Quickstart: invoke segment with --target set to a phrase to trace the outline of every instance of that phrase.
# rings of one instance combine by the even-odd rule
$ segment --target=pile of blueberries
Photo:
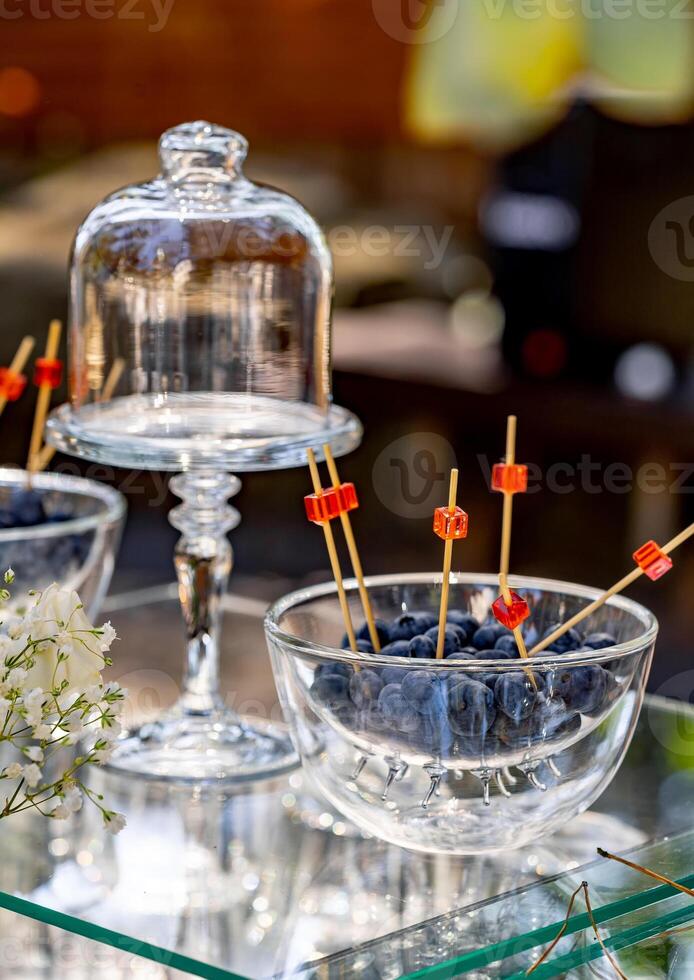
[[[445,629],[444,658],[457,666],[455,670],[430,670],[425,666],[361,667],[358,671],[344,662],[322,663],[316,668],[311,689],[313,698],[353,732],[384,733],[413,750],[448,757],[504,754],[539,741],[560,740],[581,727],[581,716],[595,717],[617,698],[621,688],[612,672],[599,665],[572,666],[564,669],[521,666],[520,655],[513,634],[496,622],[483,624],[465,611],[449,610]],[[435,659],[439,631],[435,615],[413,611],[400,616],[391,623],[376,622],[383,657],[407,658],[419,662]],[[610,633],[592,633],[583,637],[573,628],[549,646],[546,653],[564,654],[614,647],[617,641]],[[517,670],[466,671],[464,664],[482,660],[519,661]],[[366,624],[357,632],[358,648],[365,655],[374,653]],[[350,646],[345,636],[342,648]],[[556,623],[544,635],[556,630]]]
[[[31,574],[32,566],[44,572],[47,577],[60,578],[68,567],[81,564],[87,556],[94,533],[80,533],[56,538],[43,538],[2,545],[3,568],[10,566],[25,578]],[[23,529],[48,524],[60,524],[72,519],[75,515],[61,510],[47,510],[44,504],[44,496],[33,489],[14,488],[0,498],[0,529]]]

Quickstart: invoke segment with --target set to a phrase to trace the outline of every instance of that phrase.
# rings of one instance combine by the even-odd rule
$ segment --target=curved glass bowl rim
[[[360,665],[413,667],[413,662],[421,669],[462,670],[461,662],[443,660],[423,659],[414,662],[410,658],[355,655],[352,651],[324,646],[286,632],[279,626],[279,619],[290,609],[318,598],[336,594],[337,588],[333,581],[291,592],[278,600],[269,608],[264,621],[265,630],[269,636],[291,650],[295,654],[315,660],[330,660]],[[531,658],[533,664],[543,667],[598,664],[606,660],[615,660],[640,650],[645,650],[654,643],[659,627],[656,617],[645,607],[621,595],[610,597],[606,605],[616,607],[634,616],[644,627],[644,632],[635,638],[616,645],[572,656],[565,654],[538,655]],[[591,601],[603,594],[603,590],[565,581],[524,576],[509,576],[509,585],[513,588],[527,588],[571,595]],[[401,584],[440,584],[442,572],[428,573],[418,572],[367,577],[365,581],[367,587],[391,586]],[[501,671],[518,671],[523,660],[491,659],[465,663],[464,670],[469,673],[485,672],[491,668]],[[451,573],[451,584],[487,585],[498,588],[498,575],[487,573]],[[354,578],[344,580],[345,592],[356,594],[359,590]]]
[[[95,513],[52,524],[0,529],[0,543],[11,541],[58,537],[91,531],[105,523],[115,523],[121,520],[126,512],[126,502],[124,496],[117,490],[90,479],[59,473],[34,473],[31,478],[32,485],[40,490],[59,491],[69,495],[80,495],[99,500],[104,506]],[[0,486],[20,486],[26,483],[28,475],[26,470],[10,467],[0,467]]]

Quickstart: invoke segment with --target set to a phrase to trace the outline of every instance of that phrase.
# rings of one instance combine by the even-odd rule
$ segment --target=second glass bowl
[[[525,845],[554,830],[588,807],[610,783],[629,745],[640,710],[658,628],[654,616],[642,606],[622,597],[614,597],[582,624],[584,633],[610,633],[617,644],[599,649],[560,654],[547,651],[528,661],[476,657],[472,660],[420,660],[370,654],[366,660],[341,647],[343,628],[335,588],[332,583],[292,593],[273,605],[266,619],[266,631],[279,694],[301,760],[316,786],[341,813],[366,831],[401,846],[425,852],[480,853]],[[533,610],[525,632],[528,648],[554,624],[565,621],[599,595],[598,590],[556,581],[514,577],[509,584],[524,595]],[[379,577],[368,580],[374,614],[388,622],[410,611],[437,617],[441,573]],[[495,575],[460,574],[452,577],[449,608],[472,614],[484,625],[499,588]],[[347,583],[353,622],[362,622],[356,585]]]

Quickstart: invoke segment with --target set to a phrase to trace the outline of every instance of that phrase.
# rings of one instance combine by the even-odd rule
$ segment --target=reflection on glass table
[[[301,771],[227,791],[176,786],[104,772],[98,778],[114,807],[127,814],[128,826],[118,838],[105,838],[91,812],[78,813],[71,823],[51,823],[29,816],[5,821],[0,839],[0,905],[63,931],[42,928],[43,975],[65,977],[57,938],[70,932],[127,952],[129,966],[121,975],[175,976],[174,970],[201,977],[357,976],[398,977],[496,941],[499,926],[514,908],[514,932],[523,933],[562,919],[577,867],[593,859],[598,845],[620,853],[691,825],[691,802],[694,797],[694,709],[651,697],[645,704],[634,741],[614,783],[589,812],[568,823],[562,832],[521,850],[472,858],[416,854],[364,837],[312,796]],[[130,689],[137,722],[164,709],[178,695],[178,678],[171,672],[178,633],[175,592],[166,586],[132,597],[114,597],[106,610],[123,638],[114,653],[117,677]],[[228,702],[271,718],[279,717],[262,631],[263,600],[234,597],[226,600],[238,629],[224,633],[222,685]],[[694,863],[683,850],[660,865],[666,874],[680,877],[694,871]],[[112,951],[105,949],[103,960],[92,956],[89,979],[117,976]],[[5,914],[0,920],[0,951],[18,926],[27,931],[27,921]],[[621,897],[596,880],[596,906]],[[543,887],[506,900],[498,897],[541,882]],[[0,957],[0,977],[21,976]],[[475,920],[473,934],[450,923]],[[150,972],[136,973],[134,965],[149,960]],[[621,871],[610,869],[619,893]],[[548,877],[564,874],[570,877],[549,883]]]

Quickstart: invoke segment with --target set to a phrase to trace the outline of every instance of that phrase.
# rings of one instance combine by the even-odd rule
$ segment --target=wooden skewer
[[[336,583],[340,605],[351,650],[358,654],[357,644],[343,582],[339,559],[330,522],[325,520],[322,524],[334,579]],[[313,450],[309,448],[307,452],[310,472],[315,494],[320,495],[323,491],[320,481],[320,477]]]
[[[512,525],[513,493],[504,492],[503,499],[502,534],[500,561],[500,574],[508,576]],[[509,466],[515,464],[515,455],[517,420],[516,415],[509,415],[507,421],[506,449],[505,462]]]
[[[39,389],[34,418],[27,464],[27,468],[30,473],[36,472],[40,448],[42,443],[46,417],[50,402],[52,389],[49,383],[42,383]],[[52,360],[57,358],[62,328],[61,320],[56,320],[51,321],[44,355],[47,359]]]
[[[125,360],[122,358],[117,358],[114,362],[104,385],[100,397],[100,402],[106,402],[110,400],[115,390],[125,367]],[[55,447],[48,445],[44,445],[39,454],[37,463],[36,472],[42,472],[50,463],[57,451]]]
[[[619,593],[639,578],[644,572],[642,568],[637,566],[590,604],[559,627],[529,651],[530,658],[545,649],[556,640],[593,613],[613,596]],[[663,553],[669,554],[688,539],[694,535],[694,523],[692,523],[661,548]]]
[[[502,572],[499,573],[499,582],[505,604],[510,608],[513,600],[507,581],[506,575]],[[518,647],[521,657],[528,658],[528,653],[522,632],[521,627],[517,626],[512,631]]]
[[[22,340],[17,350],[9,367],[9,371],[16,374],[21,374],[30,356],[35,344],[35,339],[31,336],[27,335]],[[0,398],[0,416],[5,409],[8,399],[3,394]]]
[[[361,563],[348,512],[341,512],[340,517],[342,526],[359,592],[371,642],[376,652],[380,652],[381,647],[368,592],[366,587]],[[326,461],[333,487],[338,488],[341,484],[337,468],[329,445],[325,444],[323,448]]]
[[[444,544],[444,556],[442,586],[436,658],[442,659],[443,655],[448,606],[453,539],[447,538]],[[448,508],[451,513],[455,510],[456,504],[458,477],[459,471],[454,468],[451,472],[449,491]]]

